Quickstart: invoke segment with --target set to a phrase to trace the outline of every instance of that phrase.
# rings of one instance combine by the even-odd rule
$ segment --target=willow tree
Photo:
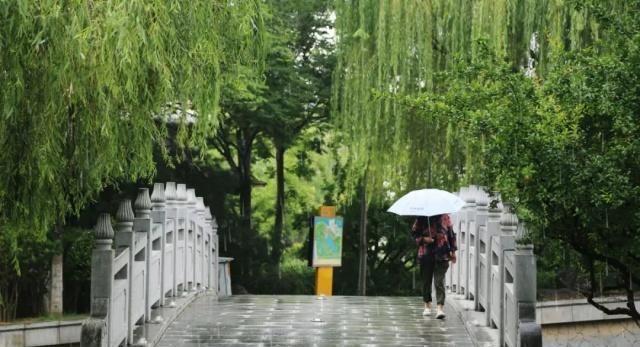
[[[2,266],[11,266],[14,277],[1,279],[0,307],[5,310],[17,301],[14,278],[22,272],[17,258],[19,234],[33,230],[40,238],[53,228],[59,234],[69,214],[76,214],[107,185],[151,177],[155,171],[152,153],[153,144],[161,142],[164,132],[160,115],[164,103],[178,101],[192,105],[200,116],[189,138],[183,137],[185,143],[202,143],[202,135],[209,133],[217,123],[217,103],[225,68],[233,65],[239,55],[247,54],[260,36],[260,2],[251,0],[234,2],[198,0],[178,3],[171,1],[55,1],[0,1],[0,111],[3,119],[0,123],[0,235],[9,249]],[[61,297],[54,300],[62,310]]]
[[[347,190],[353,193],[358,186],[364,187],[360,196],[366,196],[368,201],[385,200],[385,188],[399,193],[424,186],[454,189],[462,182],[477,180],[478,151],[482,148],[484,139],[476,142],[467,141],[451,117],[434,117],[425,113],[408,112],[398,95],[414,95],[424,93],[445,93],[447,86],[442,82],[454,66],[469,64],[489,53],[500,61],[507,61],[511,70],[544,75],[549,68],[549,57],[553,47],[569,50],[581,47],[598,38],[599,26],[588,7],[576,7],[572,0],[427,0],[337,0],[336,4],[337,64],[333,79],[333,116],[343,137],[342,143],[350,152],[344,163],[347,173]],[[365,239],[360,249],[367,249]],[[361,210],[366,212],[366,203]]]
[[[626,314],[638,320],[640,315],[635,307],[633,284],[638,282],[638,197],[638,180],[637,71],[640,3],[636,1],[508,1],[430,1],[423,4],[430,12],[432,51],[438,51],[430,66],[422,66],[431,71],[426,90],[416,93],[385,90],[372,82],[370,76],[348,75],[351,71],[368,64],[367,71],[377,71],[376,55],[380,55],[381,47],[352,42],[354,37],[370,39],[365,33],[376,34],[407,30],[385,23],[384,30],[353,25],[340,35],[342,45],[343,81],[337,80],[341,102],[356,105],[355,109],[344,106],[336,111],[340,122],[347,125],[347,145],[361,140],[364,149],[355,160],[368,162],[385,181],[394,175],[376,165],[377,157],[392,159],[390,167],[401,172],[408,189],[415,182],[439,185],[430,174],[455,149],[459,178],[498,188],[519,203],[521,215],[528,223],[532,237],[548,237],[579,254],[586,273],[586,286],[578,288],[592,305],[608,314]],[[596,281],[598,270],[612,268],[618,274],[613,286],[626,294],[626,305],[614,308],[602,306],[595,297],[608,289]],[[385,103],[406,106],[391,116],[400,126],[396,126],[380,108]],[[389,6],[400,16],[412,2],[389,1]],[[398,138],[368,136],[381,126]],[[446,138],[444,148],[432,144],[431,136]],[[395,52],[406,57],[414,52],[401,45]],[[348,9],[343,8],[350,23],[361,23]],[[447,124],[447,133],[438,130],[441,123]],[[420,137],[404,130],[419,129]],[[381,6],[374,14],[381,15],[387,7]],[[395,152],[413,150],[408,157]],[[436,179],[448,173],[436,171]],[[359,45],[365,50],[348,50]],[[360,98],[354,104],[348,97]],[[353,122],[363,118],[372,118],[361,122]],[[405,76],[394,76],[399,82]],[[348,94],[355,89],[360,94]],[[418,170],[403,170],[415,166]],[[424,152],[435,156],[423,157]]]
[[[443,92],[442,75],[460,63],[464,64],[483,57],[487,52],[502,60],[508,61],[514,71],[526,69],[530,64],[540,74],[545,74],[552,46],[562,46],[565,51],[581,47],[599,37],[598,24],[588,8],[576,8],[570,0],[543,1],[533,0],[484,0],[476,1],[452,0],[409,1],[387,0],[354,0],[350,1],[337,1],[337,11],[338,61],[334,79],[333,114],[351,151],[349,165],[352,188],[367,171],[368,187],[375,193],[381,191],[383,180],[396,184],[395,189],[412,189],[418,186],[430,186],[455,187],[462,178],[470,158],[456,130],[446,120],[420,116],[406,111],[392,95],[413,95],[423,92]]]

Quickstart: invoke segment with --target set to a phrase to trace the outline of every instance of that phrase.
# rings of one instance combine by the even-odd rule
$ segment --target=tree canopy
[[[0,88],[3,92],[0,101],[3,119],[0,123],[0,162],[0,206],[2,226],[29,225],[44,229],[80,209],[108,184],[151,176],[155,172],[151,148],[162,139],[163,107],[166,103],[179,101],[191,105],[200,114],[191,141],[198,141],[218,123],[218,97],[223,78],[233,78],[233,67],[240,56],[254,53],[261,36],[260,2],[193,1],[179,4],[169,1],[119,1],[99,2],[71,1],[63,5],[53,1],[3,1],[0,7]]]
[[[418,117],[411,113],[406,113],[394,98],[379,98],[380,94],[403,95],[425,92],[438,92],[443,90],[441,73],[450,70],[458,61],[469,63],[489,53],[504,61],[514,70],[526,68],[532,58],[538,73],[545,74],[552,45],[558,45],[566,49],[578,48],[599,37],[599,29],[591,8],[574,6],[572,1],[541,1],[531,0],[505,1],[486,0],[476,1],[444,0],[424,1],[361,0],[357,1],[339,1],[336,5],[338,46],[337,51],[338,60],[334,75],[333,115],[350,150],[348,173],[351,191],[367,170],[368,189],[381,192],[383,180],[392,184],[393,189],[401,191],[417,185],[452,187],[465,180],[464,167],[470,165],[470,161],[463,159],[468,152],[466,148],[457,145],[460,141],[458,130],[440,119]],[[624,7],[624,1],[612,1],[611,9]],[[529,50],[532,39],[537,43],[535,52]]]
[[[531,238],[544,250],[545,237],[560,241],[560,245],[580,254],[579,263],[587,278],[575,288],[584,294],[590,303],[607,313],[622,313],[638,319],[633,290],[640,264],[637,258],[640,202],[637,198],[640,187],[638,160],[638,99],[639,1],[546,2],[542,1],[480,1],[468,8],[467,2],[441,1],[422,3],[421,9],[430,15],[432,27],[427,46],[431,56],[442,57],[441,64],[414,62],[408,60],[420,55],[417,45],[391,47],[390,52],[373,43],[379,36],[397,32],[410,37],[414,30],[393,20],[410,18],[419,2],[397,2],[389,1],[366,17],[362,8],[370,10],[373,5],[361,6],[359,21],[349,12],[354,8],[344,8],[352,26],[343,32],[338,74],[344,77],[335,90],[342,106],[336,110],[337,121],[346,128],[347,144],[365,137],[362,152],[357,150],[351,160],[357,163],[367,163],[374,190],[381,189],[383,181],[401,183],[391,189],[400,191],[426,185],[457,189],[458,181],[486,185],[490,191],[499,190],[504,198],[515,203],[520,217],[526,222]],[[627,297],[627,306],[609,310],[593,299],[604,291],[595,279],[605,266],[614,269],[617,275],[609,282],[608,289],[623,289]],[[389,53],[405,58],[404,71],[432,71],[405,87],[402,81],[415,75],[394,71],[386,72]],[[375,81],[358,73],[350,75],[352,69],[377,71],[379,80]],[[463,10],[454,15],[448,13],[449,5]],[[377,23],[362,21],[378,15]],[[360,171],[352,170],[352,175],[361,175]]]

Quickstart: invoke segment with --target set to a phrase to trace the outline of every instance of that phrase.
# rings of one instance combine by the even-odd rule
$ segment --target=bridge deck
[[[474,346],[464,324],[451,307],[446,307],[447,318],[443,320],[422,316],[422,303],[419,297],[345,297],[335,296],[320,300],[313,296],[269,296],[244,295],[228,297],[218,300],[211,296],[204,296],[195,300],[168,328],[158,345],[162,347],[181,346],[359,346]]]

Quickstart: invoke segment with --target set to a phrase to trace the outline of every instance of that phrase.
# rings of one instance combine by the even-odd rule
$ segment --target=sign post
[[[315,217],[313,225],[314,230],[313,234],[312,253],[312,266],[316,268],[316,286],[316,295],[332,296],[333,274],[333,267],[341,266],[343,217],[336,217],[336,211],[335,206],[322,206],[319,210],[319,216]]]

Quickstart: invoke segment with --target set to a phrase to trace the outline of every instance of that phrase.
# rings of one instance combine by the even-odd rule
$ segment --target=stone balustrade
[[[96,241],[92,256],[91,293],[91,317],[82,324],[81,346],[107,346],[146,345],[145,324],[163,324],[162,307],[175,307],[176,300],[201,291],[212,290],[214,294],[218,294],[218,247],[217,224],[215,219],[201,197],[197,197],[194,189],[187,189],[186,184],[155,183],[151,197],[148,188],[140,188],[133,204],[130,200],[122,201],[116,214],[116,232],[112,227],[111,216],[106,213],[100,215],[95,229]]]
[[[499,194],[490,197],[484,190],[476,186],[463,187],[457,194],[466,203],[462,210],[452,216],[458,243],[458,259],[446,276],[447,286],[450,291],[461,295],[472,303],[475,311],[483,312],[484,325],[498,329],[499,346],[542,346],[541,328],[536,322],[536,264],[532,245],[518,243],[518,218],[511,210],[511,205],[501,202]]]

